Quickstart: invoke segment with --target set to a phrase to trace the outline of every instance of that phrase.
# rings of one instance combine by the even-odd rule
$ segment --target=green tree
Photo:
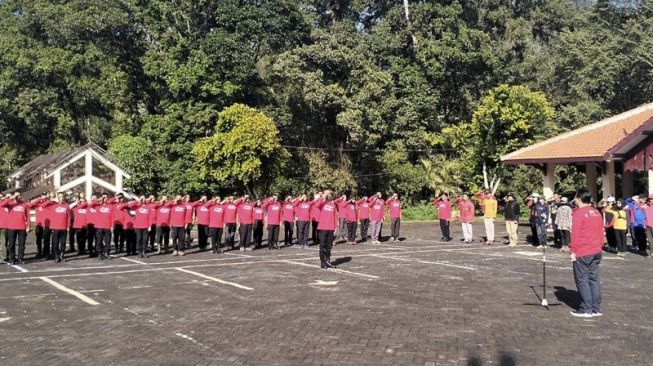
[[[199,170],[200,178],[213,180],[219,183],[232,183],[245,187],[250,193],[255,195],[269,186],[280,172],[288,157],[288,153],[280,144],[279,132],[272,119],[256,109],[240,104],[236,104],[222,110],[219,114],[215,132],[212,136],[199,140],[192,149]]]
[[[160,191],[160,176],[162,172],[160,167],[159,158],[155,153],[151,142],[142,137],[126,135],[119,135],[112,139],[109,144],[108,152],[117,163],[131,173],[131,177],[123,183],[133,192],[140,195],[155,194]]]

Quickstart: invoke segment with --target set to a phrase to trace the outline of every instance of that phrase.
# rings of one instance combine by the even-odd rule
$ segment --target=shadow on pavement
[[[334,266],[336,266],[350,262],[352,260],[352,256],[349,256],[345,257],[339,258],[331,262]]]
[[[497,362],[491,364],[502,366],[516,366],[517,364],[513,356],[509,353],[505,351],[501,351],[498,356]],[[482,366],[483,362],[481,358],[477,355],[472,355],[467,362],[467,366]]]
[[[554,294],[558,300],[573,309],[578,309],[580,306],[580,297],[577,291],[568,289],[562,286],[554,286]]]

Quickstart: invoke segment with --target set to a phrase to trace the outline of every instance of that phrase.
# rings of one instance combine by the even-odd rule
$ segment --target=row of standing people
[[[305,195],[280,201],[277,194],[251,203],[249,196],[208,199],[204,197],[192,202],[188,196],[169,199],[165,196],[158,200],[153,197],[140,197],[128,202],[121,193],[112,198],[103,195],[86,200],[82,194],[72,203],[65,202],[63,193],[52,195],[45,194],[29,202],[23,201],[19,192],[5,196],[0,201],[0,228],[5,235],[6,243],[0,247],[7,249],[0,254],[0,260],[5,259],[10,263],[23,263],[26,236],[30,231],[30,209],[35,211],[35,236],[38,258],[53,259],[58,262],[63,260],[67,235],[71,239],[72,249],[76,244],[78,255],[96,256],[100,259],[109,259],[113,237],[114,253],[122,253],[125,248],[127,255],[145,256],[148,251],[160,253],[169,253],[170,240],[172,240],[172,255],[185,255],[193,225],[197,224],[199,250],[207,250],[209,238],[213,252],[218,254],[226,247],[234,249],[238,229],[240,250],[246,250],[262,246],[264,225],[268,230],[268,249],[278,248],[280,226],[284,226],[284,245],[291,246],[293,242],[293,229],[297,228],[297,242],[302,247],[307,247],[310,230],[313,243],[319,243],[319,220],[327,191],[316,194],[311,201]],[[379,192],[372,196],[353,199],[342,196],[334,200],[337,216],[333,233],[355,245],[358,224],[362,241],[371,238],[375,244],[379,242],[386,209],[390,212],[392,237],[395,241],[400,236],[401,204],[396,194],[384,200]]]

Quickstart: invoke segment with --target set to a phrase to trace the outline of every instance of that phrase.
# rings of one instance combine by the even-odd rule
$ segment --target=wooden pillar
[[[587,162],[585,165],[586,180],[586,184],[587,188],[591,194],[594,202],[598,201],[597,177],[597,172],[596,165],[592,162]]]
[[[605,199],[609,196],[615,197],[616,192],[615,183],[615,170],[614,161],[609,161],[605,163],[604,168],[602,174],[603,198]]]
[[[552,198],[555,191],[555,172],[556,164],[552,163],[544,163],[543,182],[543,194],[544,198],[548,200],[548,199]]]
[[[622,176],[622,196],[623,198],[632,197],[634,193],[634,181],[633,172],[629,171],[623,171]]]

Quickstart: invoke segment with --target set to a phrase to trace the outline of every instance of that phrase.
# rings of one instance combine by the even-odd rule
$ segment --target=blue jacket
[[[629,222],[632,227],[646,227],[646,212],[639,204],[634,202],[631,198],[628,198],[623,201],[628,206],[628,210],[630,213],[630,218]]]

